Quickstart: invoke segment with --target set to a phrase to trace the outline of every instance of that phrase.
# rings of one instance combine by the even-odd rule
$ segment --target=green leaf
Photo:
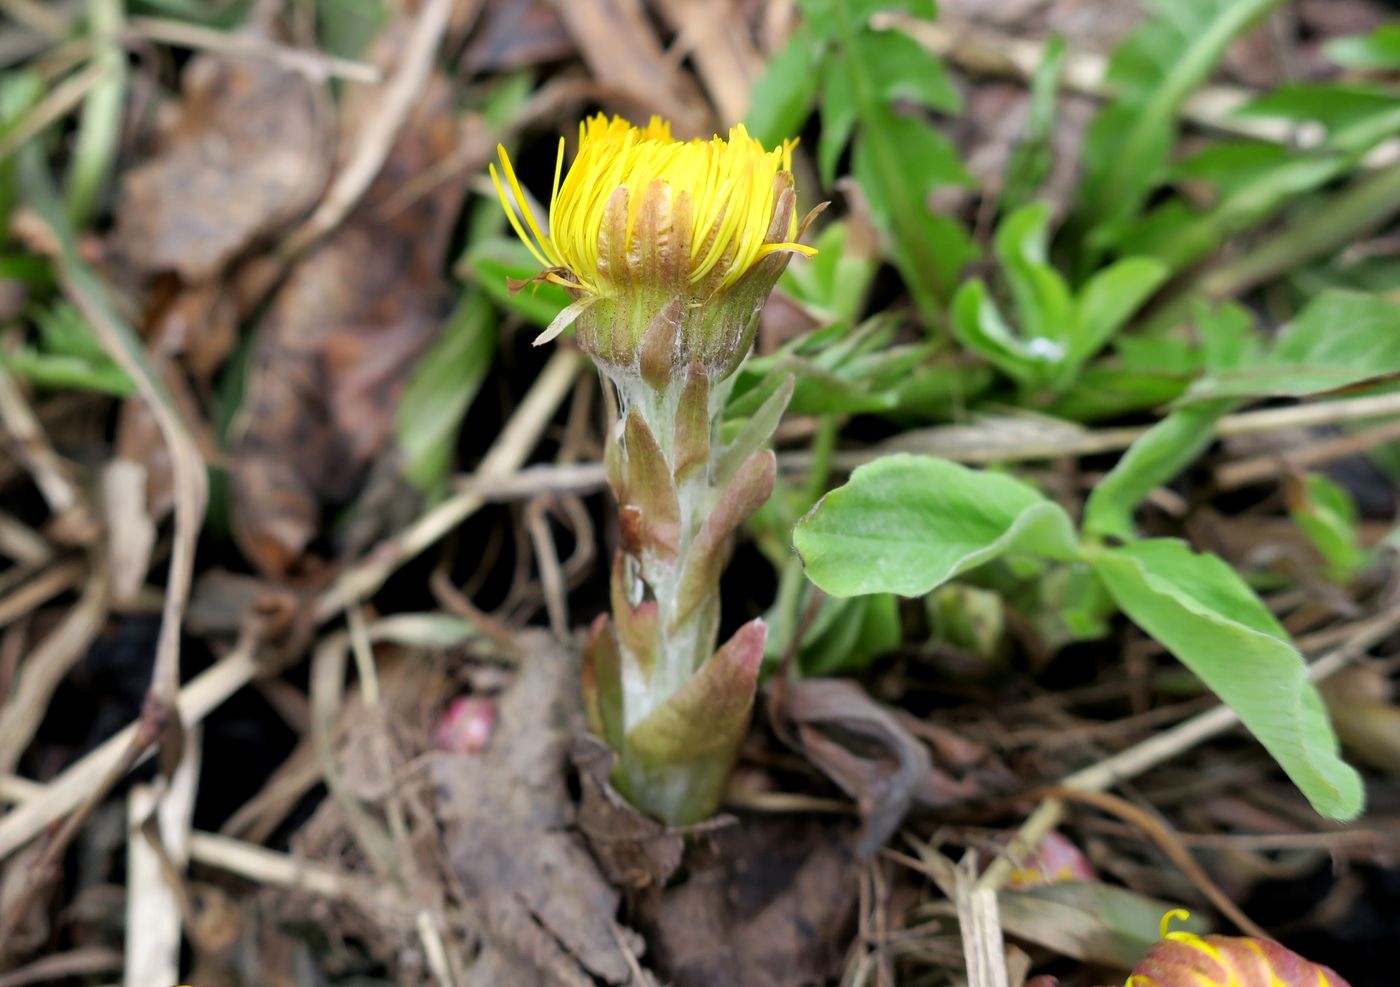
[[[763,73],[754,83],[750,92],[750,103],[746,124],[750,133],[767,147],[776,146],[799,132],[810,113],[816,98],[819,78],[817,57],[818,43],[806,26],[797,29],[782,48],[770,57]]]
[[[403,475],[421,491],[432,491],[444,481],[450,468],[455,436],[462,420],[490,370],[497,337],[495,308],[484,292],[474,287],[467,290],[436,341],[421,358],[407,384],[396,411],[395,433],[403,458]]]
[[[828,29],[835,46],[822,74],[822,133],[818,149],[819,168],[828,184],[852,129],[857,130],[851,170],[866,196],[877,224],[890,241],[890,254],[928,325],[935,325],[963,267],[975,253],[969,236],[956,220],[929,212],[928,195],[937,185],[972,184],[950,143],[920,118],[898,114],[891,106],[892,98],[910,98],[924,105],[946,108],[956,104],[937,59],[900,34],[869,31],[869,14],[890,4],[873,4],[856,0],[809,1],[804,6],[815,30]]]
[[[1361,544],[1358,530],[1359,514],[1355,501],[1347,491],[1322,474],[1309,474],[1299,482],[1286,480],[1285,484],[1290,516],[1323,558],[1327,567],[1328,578],[1340,584],[1346,584],[1369,563],[1370,555]]]
[[[895,455],[858,468],[845,485],[827,494],[795,527],[793,541],[814,584],[835,597],[887,591],[906,596],[920,596],[960,573],[1014,551],[1056,559],[1075,559],[1078,551],[1074,529],[1065,511],[1028,485],[1004,474],[975,471],[948,461],[930,457]]]
[[[857,91],[851,82],[846,59],[837,57],[828,61],[822,73],[821,124],[817,152],[819,175],[825,187],[832,185],[836,176],[836,167],[853,131],[858,113],[856,98]]]
[[[1228,705],[1274,758],[1321,815],[1336,819],[1352,819],[1363,809],[1364,793],[1359,775],[1338,756],[1338,743],[1320,698],[1306,675],[1305,665],[1276,619],[1229,566],[1215,556],[1196,554],[1183,542],[1151,539],[1125,547],[1091,552],[1091,560],[1117,605],[1142,629],[1164,645]]]
[[[798,663],[804,674],[809,676],[847,674],[859,671],[876,658],[897,648],[902,640],[897,598],[890,594],[873,594],[850,599],[824,598],[820,603],[817,616],[798,650]],[[803,606],[808,602],[804,593]]]
[[[1158,407],[1179,398],[1198,375],[1203,363],[1200,345],[1182,336],[1141,337],[1121,334],[1113,342],[1114,355],[1090,364],[1080,372],[1073,388],[1063,392],[1047,411],[1057,416],[1077,421],[1093,421],[1118,416],[1128,412]]]
[[[1280,118],[1298,123],[1319,122],[1331,133],[1352,126],[1364,120],[1394,113],[1397,98],[1393,92],[1378,87],[1341,85],[1334,83],[1292,83],[1275,88],[1234,111],[1238,116]]]
[[[728,481],[748,458],[770,440],[794,393],[795,379],[789,375],[743,424],[716,458],[714,472],[716,486],[722,485]]]
[[[1326,85],[1282,87],[1243,110],[1258,116],[1280,116],[1299,121],[1321,121],[1328,130],[1327,138],[1306,152],[1286,152],[1282,149],[1264,150],[1254,142],[1234,142],[1202,155],[1178,169],[1178,178],[1206,177],[1218,183],[1220,195],[1210,207],[1196,214],[1174,199],[1124,230],[1115,240],[1117,248],[1148,251],[1177,271],[1209,254],[1230,237],[1262,223],[1304,195],[1354,170],[1374,147],[1400,131],[1400,102],[1389,92]]]
[[[522,281],[538,275],[540,265],[517,239],[496,238],[477,244],[466,257],[466,265],[484,291],[501,306],[516,313],[537,326],[548,327],[555,318],[572,300],[563,288],[551,283],[534,282],[513,293],[509,287],[509,279]]]
[[[1067,363],[1073,371],[1100,351],[1168,277],[1169,272],[1166,266],[1155,259],[1143,257],[1128,257],[1099,272],[1086,283],[1076,299],[1073,330]]]
[[[1400,305],[1381,296],[1332,290],[1317,297],[1280,332],[1273,347],[1262,358],[1248,365],[1209,374],[1192,386],[1185,397],[1188,402],[1222,397],[1307,396],[1400,376]]]
[[[1174,906],[1118,886],[1089,881],[1062,881],[1023,891],[1004,891],[998,896],[1001,921],[1007,933],[1052,950],[1055,954],[1119,969],[1130,969],[1159,938],[1161,917]],[[1198,918],[1174,926],[1203,935],[1210,930]]]
[[[927,319],[941,310],[941,300],[949,298],[963,268],[976,254],[967,232],[955,219],[929,211],[928,196],[936,186],[972,184],[951,143],[922,120],[896,114],[885,104],[876,104],[861,113],[861,130],[855,142],[852,172],[866,195],[877,224],[893,238],[893,258],[905,282]]]
[[[1109,537],[1130,540],[1136,537],[1132,518],[1135,511],[1153,490],[1171,480],[1199,457],[1214,440],[1214,424],[1235,406],[1236,401],[1222,400],[1193,405],[1173,411],[1131,446],[1108,475],[1092,491],[1085,505],[1084,530],[1086,535],[1099,538]]]
[[[1053,136],[1062,66],[1067,47],[1063,36],[1054,35],[1047,41],[1041,61],[1036,70],[1031,83],[1026,128],[1012,151],[1005,170],[999,208],[1004,213],[1028,203],[1048,178],[1053,162]]]
[[[1086,534],[1097,538],[1112,537],[1127,540],[1135,538],[1132,515],[1152,491],[1170,481],[1197,459],[1214,440],[1215,423],[1239,404],[1230,398],[1199,403],[1175,410],[1132,445],[1108,475],[1092,491],[1085,505],[1083,527]],[[1203,306],[1197,312],[1197,333],[1203,340],[1207,363],[1213,368],[1232,368],[1247,364],[1254,354],[1253,322],[1247,311],[1234,304],[1211,310]]]
[[[820,28],[824,26],[865,25],[875,13],[887,11],[903,12],[922,19],[931,20],[936,17],[937,9],[935,0],[800,0],[800,5],[809,22]]]
[[[961,98],[949,81],[941,61],[922,47],[917,41],[899,30],[861,32],[854,37],[853,54],[870,74],[872,84],[878,96],[886,101],[903,100],[951,114],[961,110]]]
[[[953,298],[950,325],[954,335],[964,346],[988,360],[1013,379],[1027,385],[1036,383],[1048,367],[1050,354],[1039,355],[1031,351],[1017,333],[1006,321],[981,279],[975,278],[965,282]]]
[[[1375,29],[1371,34],[1336,38],[1326,43],[1324,49],[1327,56],[1340,65],[1355,69],[1377,71],[1391,71],[1400,70],[1400,24],[1386,24]]]
[[[1047,253],[1049,234],[1050,206],[1042,202],[1035,202],[1015,211],[1000,223],[995,236],[995,250],[1010,288],[1022,330],[1026,336],[1064,343],[1072,333],[1073,303],[1069,287],[1061,275],[1049,264]]]
[[[124,5],[121,0],[91,0],[88,4],[88,43],[93,46],[92,63],[102,68],[102,78],[94,84],[84,101],[66,181],[66,200],[69,219],[79,228],[90,218],[99,195],[111,180],[122,129],[126,87],[127,55],[118,39],[124,27]]]
[[[1177,114],[1184,100],[1211,75],[1230,42],[1283,0],[1162,0],[1155,5],[1155,17],[1143,25],[1114,52],[1107,79],[1118,92],[1117,100],[1097,115],[1086,136],[1084,147],[1085,172],[1082,185],[1080,223],[1092,238],[1103,238],[1106,232],[1134,215],[1162,175],[1177,131]]]
[[[348,58],[359,58],[385,21],[387,12],[383,0],[319,0],[312,9],[316,12],[317,32],[321,47],[330,54]]]

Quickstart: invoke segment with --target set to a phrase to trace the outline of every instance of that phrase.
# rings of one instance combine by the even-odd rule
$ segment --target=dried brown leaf
[[[680,866],[685,848],[684,836],[630,806],[608,781],[616,756],[608,746],[590,734],[575,737],[571,753],[572,760],[579,772],[582,794],[578,818],[578,825],[604,872],[613,883],[629,888],[662,887]]]
[[[647,903],[649,931],[659,973],[678,987],[793,987],[826,982],[838,973],[849,941],[857,897],[857,868],[842,834],[823,824],[797,825],[785,820],[763,820],[721,830],[693,850],[687,861],[689,879]]]
[[[187,282],[209,281],[250,244],[278,230],[310,207],[326,182],[328,160],[323,94],[303,76],[259,61],[200,54],[190,62],[183,76],[184,93],[177,122],[154,157],[128,170],[123,177],[112,245],[127,262],[145,273],[175,271]]]
[[[855,799],[864,822],[856,850],[864,857],[874,853],[885,843],[913,808],[943,808],[1008,787],[1015,779],[977,746],[958,742],[946,730],[919,723],[876,702],[855,681],[828,679],[810,679],[787,683],[769,692],[773,718],[785,740]],[[937,765],[919,736],[931,742],[940,757]],[[962,776],[954,777],[945,767]]]
[[[345,222],[296,266],[263,319],[252,360],[232,474],[234,531],[244,550],[263,572],[280,576],[293,567],[319,531],[322,505],[347,501],[362,483],[368,464],[384,450],[391,436],[397,397],[412,366],[436,332],[447,286],[442,276],[448,242],[464,188],[460,179],[442,183],[404,207],[387,205],[397,189],[452,153],[458,133],[447,82],[436,76],[402,128],[380,175]]]
[[[517,678],[500,698],[498,727],[486,751],[475,755],[438,754],[433,761],[443,839],[451,865],[468,897],[481,911],[485,955],[491,969],[514,971],[504,984],[591,986],[597,980],[617,984],[629,981],[629,962],[614,931],[613,918],[620,900],[580,841],[568,830],[574,816],[565,775],[570,740],[582,726],[576,659],[541,634],[522,641],[525,658]]]
[[[668,57],[647,16],[641,0],[552,0],[554,6],[579,48],[594,78],[619,96],[632,102],[643,111],[660,114],[671,121],[678,136],[697,136],[708,130],[709,115],[689,79],[682,75],[676,63]]]

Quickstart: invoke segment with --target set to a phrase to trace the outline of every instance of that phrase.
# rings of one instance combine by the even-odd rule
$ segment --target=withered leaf
[[[790,820],[758,820],[721,830],[694,848],[687,859],[689,875],[685,883],[653,897],[645,906],[658,972],[678,987],[795,987],[826,982],[839,973],[853,923],[857,893],[857,867],[841,833],[821,824],[794,823]]]
[[[577,823],[607,876],[615,884],[636,889],[663,886],[681,864],[685,846],[684,836],[630,806],[608,781],[616,755],[602,741],[585,733],[575,738],[570,756],[579,773],[582,795]]]
[[[500,698],[498,727],[485,751],[474,755],[439,754],[433,762],[444,842],[452,868],[472,901],[481,908],[486,952],[498,954],[491,962],[517,974],[504,982],[540,985],[594,985],[595,979],[617,984],[629,981],[629,966],[612,924],[620,899],[570,827],[574,817],[565,775],[570,739],[582,728],[577,661],[542,634],[522,640],[525,657],[518,677]]]
[[[863,822],[857,850],[864,857],[874,853],[886,842],[913,808],[940,808],[1011,786],[1015,779],[995,762],[985,763],[984,753],[970,745],[955,743],[947,731],[915,723],[913,730],[893,711],[874,701],[856,682],[833,679],[808,679],[784,684],[769,691],[771,713],[784,739],[856,800]],[[942,761],[965,776],[955,779],[935,764],[928,748],[914,733],[932,741]]]
[[[257,60],[200,55],[190,61],[183,75],[183,98],[177,120],[155,156],[125,172],[117,204],[112,246],[129,264],[146,273],[175,271],[187,282],[209,281],[251,243],[274,232],[308,209],[324,186],[328,170],[328,145],[323,93],[303,76]]]
[[[443,275],[446,249],[465,186],[460,178],[444,182],[407,205],[393,198],[407,183],[451,155],[459,136],[447,83],[437,76],[405,122],[378,178],[342,225],[293,269],[258,329],[232,469],[234,530],[242,547],[262,572],[281,576],[294,566],[320,529],[322,505],[348,501],[362,483],[367,466],[390,442],[397,398],[411,368],[436,333],[447,288]]]

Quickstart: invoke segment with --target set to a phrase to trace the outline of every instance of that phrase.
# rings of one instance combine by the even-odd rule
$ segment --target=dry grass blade
[[[308,892],[328,898],[362,904],[370,902],[389,918],[398,913],[403,921],[413,921],[408,907],[390,894],[387,888],[371,884],[358,876],[318,863],[298,859],[245,842],[209,833],[195,832],[190,838],[190,859],[204,865],[217,868],[264,885]]]
[[[1229,706],[1219,705],[1147,740],[1066,777],[1058,787],[1083,792],[1101,792],[1157,766],[1238,724],[1240,719]],[[995,889],[1003,887],[1014,869],[1016,860],[1029,856],[1049,832],[1058,826],[1063,817],[1065,805],[1061,799],[1053,796],[1042,801],[1022,825],[1004,851],[981,875],[980,884]],[[1358,623],[1344,644],[1308,665],[1309,679],[1320,682],[1335,673],[1400,628],[1400,610],[1394,610]]]
[[[10,18],[31,30],[55,39],[66,37],[70,28],[69,12],[53,9],[54,4],[37,2],[37,0],[0,0],[0,9]]]
[[[1045,56],[1046,44],[966,23],[930,22],[895,13],[875,13],[870,22],[875,29],[902,31],[931,52],[975,74],[1011,77],[1029,83]],[[1258,91],[1237,86],[1212,85],[1199,88],[1182,105],[1180,115],[1187,122],[1217,131],[1265,140],[1293,147],[1306,147],[1318,142],[1323,135],[1317,126],[1296,124],[1286,120],[1247,116],[1236,112],[1259,95]],[[1066,55],[1061,83],[1069,91],[1102,99],[1113,95],[1107,76],[1108,61],[1103,55],[1073,50]],[[1377,168],[1394,163],[1400,155],[1400,141],[1390,140],[1376,149],[1364,159],[1368,167]]]
[[[79,976],[104,974],[121,969],[124,960],[121,951],[102,947],[86,947],[67,952],[45,957],[18,969],[12,970],[0,977],[0,987],[20,987],[53,981],[68,981]]]
[[[106,564],[109,570],[113,596],[119,605],[134,599],[139,595],[150,567],[151,556],[156,540],[156,526],[146,507],[147,471],[142,465],[128,459],[117,459],[107,464],[101,475],[102,502],[107,538]]]
[[[50,561],[54,554],[53,548],[45,538],[32,528],[7,513],[0,511],[0,552],[23,566],[35,567],[43,565]]]
[[[683,78],[676,65],[667,56],[649,23],[641,0],[552,0],[554,6],[582,53],[594,79],[650,111],[669,118],[680,135],[687,136],[699,135],[706,127],[705,115],[696,98],[683,83]]]
[[[0,163],[7,159],[51,124],[67,115],[81,105],[87,95],[107,74],[101,65],[93,63],[52,89],[44,99],[30,110],[20,122],[0,140]]]
[[[82,657],[100,629],[108,613],[110,580],[105,566],[99,561],[89,574],[82,596],[60,623],[27,658],[21,666],[17,681],[0,712],[0,773],[12,773],[48,709],[50,700],[64,677]]]
[[[896,439],[873,448],[839,453],[832,458],[836,466],[847,471],[895,450],[938,456],[969,464],[994,464],[1089,455],[1126,449],[1148,432],[1150,426],[1088,429],[1071,422],[1040,417],[992,417],[967,425],[953,425],[906,431]],[[1215,434],[1221,438],[1342,424],[1391,417],[1400,414],[1400,394],[1378,394],[1361,397],[1266,408],[1224,416],[1215,423]],[[779,461],[786,468],[797,468],[810,462],[810,454],[790,454]]]
[[[436,542],[486,503],[485,497],[469,490],[456,493],[419,518],[412,526],[379,545],[375,552],[345,572],[316,602],[315,613],[318,620],[327,620],[344,609],[349,602],[370,597],[396,568]],[[474,476],[486,479],[502,478],[518,472],[567,394],[585,361],[578,351],[560,349],[550,359],[482,461]]]
[[[141,737],[141,722],[130,724],[72,765],[42,788],[41,793],[25,801],[0,818],[0,859],[7,857],[53,823],[72,813],[101,786],[114,771],[123,766],[129,752]],[[213,666],[193,679],[180,690],[177,707],[181,722],[188,726],[200,722],[231,695],[249,682],[258,670],[256,651],[259,635],[246,631],[237,647]],[[152,749],[147,745],[132,761],[133,767],[150,755]]]
[[[1215,882],[1193,857],[1169,827],[1150,813],[1116,796],[1101,792],[1086,792],[1068,788],[1056,788],[1051,793],[1054,797],[1068,801],[1079,801],[1115,815],[1134,826],[1150,838],[1193,883],[1206,898],[1241,931],[1257,938],[1269,938],[1268,933],[1245,914]]]
[[[396,70],[383,87],[379,108],[363,131],[357,135],[353,152],[336,175],[329,189],[312,215],[283,242],[280,253],[284,259],[291,259],[341,223],[371,184],[383,165],[404,122],[408,117],[415,101],[424,91],[432,71],[434,59],[448,25],[454,0],[425,0],[412,31],[402,49]]]
[[[85,317],[108,354],[132,380],[155,419],[167,449],[173,471],[175,511],[174,537],[151,689],[158,701],[171,709],[179,686],[179,654],[181,626],[193,576],[195,549],[207,502],[207,473],[198,446],[151,363],[138,334],[118,314],[99,278],[79,256],[74,236],[39,158],[27,154],[23,160],[24,186],[32,205],[52,230],[60,251],[56,257],[57,275],[65,292]]]
[[[314,51],[288,47],[251,34],[226,32],[188,23],[160,18],[139,17],[130,19],[124,33],[125,38],[159,42],[175,46],[215,52],[220,54],[262,60],[303,75],[316,82],[337,78],[365,84],[378,84],[382,79],[382,73],[375,66]]]
[[[970,857],[957,866],[955,873],[954,896],[962,939],[969,987],[1009,987],[1003,932],[1000,921],[995,891],[978,883],[972,867],[973,861]]]
[[[52,513],[60,518],[72,512],[90,513],[74,479],[72,467],[55,452],[32,409],[12,376],[0,364],[0,419],[13,450],[30,474]]]
[[[748,25],[732,0],[722,0],[718,3],[693,0],[661,0],[659,6],[666,20],[677,30],[678,36],[674,46],[682,47],[695,61],[700,77],[722,121],[738,121],[744,119],[749,109],[751,87],[764,70],[762,60],[754,45]]]
[[[1277,478],[1285,464],[1295,468],[1315,467],[1347,457],[1359,454],[1391,442],[1400,441],[1400,421],[1392,421],[1347,434],[1325,437],[1300,447],[1259,455],[1220,466],[1215,472],[1216,484],[1223,490],[1232,490],[1252,484]]]
[[[4,627],[44,604],[54,597],[78,584],[87,572],[87,567],[78,561],[53,566],[37,574],[19,586],[7,596],[0,598],[0,627]]]
[[[127,887],[124,987],[148,987],[152,984],[173,984],[178,982],[183,910],[183,889],[171,886],[167,865],[182,871],[187,860],[200,763],[199,729],[188,730],[180,762],[167,787],[163,782],[134,785],[128,796]],[[151,845],[151,836],[161,841],[159,849]],[[148,836],[148,822],[154,824]]]

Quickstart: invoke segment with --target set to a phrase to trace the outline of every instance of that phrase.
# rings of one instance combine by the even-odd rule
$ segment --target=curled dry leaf
[[[878,851],[912,809],[946,807],[1004,787],[1011,778],[994,764],[970,771],[965,777],[955,778],[936,766],[929,750],[906,724],[910,722],[873,700],[858,684],[847,680],[809,679],[785,684],[781,690],[770,691],[774,718],[786,740],[856,800],[863,822],[857,850],[864,857]],[[980,759],[970,745],[954,743],[946,731],[912,721],[919,734],[936,739],[935,749],[955,770],[968,768]]]
[[[345,502],[357,491],[369,464],[390,441],[397,397],[409,372],[436,332],[447,286],[442,276],[448,242],[464,189],[460,178],[441,183],[411,203],[394,202],[395,192],[452,154],[459,137],[449,87],[436,76],[405,122],[383,168],[361,202],[338,229],[294,268],[259,328],[244,401],[233,469],[233,528],[242,548],[264,573],[281,576],[292,568],[321,529],[322,504]]]
[[[471,902],[480,909],[483,945],[481,968],[473,967],[471,984],[592,987],[597,983],[619,984],[629,981],[629,966],[612,923],[620,898],[571,829],[574,811],[565,776],[570,739],[582,726],[577,662],[542,634],[522,639],[524,658],[519,675],[499,699],[497,729],[488,747],[478,755],[436,755],[433,762],[443,840],[452,867]]]

